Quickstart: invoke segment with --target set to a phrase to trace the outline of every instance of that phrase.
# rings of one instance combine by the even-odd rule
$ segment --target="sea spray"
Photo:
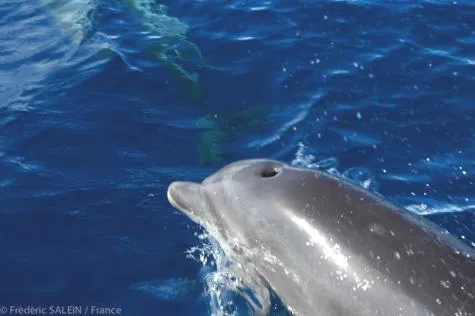
[[[267,314],[270,308],[270,294],[268,289],[263,281],[258,275],[254,267],[240,259],[240,254],[241,250],[238,245],[223,243],[219,243],[216,238],[205,232],[197,235],[201,242],[198,246],[192,247],[186,251],[187,257],[195,260],[203,265],[202,274],[202,278],[205,288],[204,294],[208,297],[210,311],[212,315],[225,315],[227,316],[238,315],[238,311],[245,309],[253,315],[263,315]]]

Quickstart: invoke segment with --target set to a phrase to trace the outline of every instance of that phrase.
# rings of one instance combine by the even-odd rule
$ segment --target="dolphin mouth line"
[[[193,221],[201,225],[200,219],[197,217],[194,210],[189,208],[183,201],[180,204],[180,197],[175,197],[173,191],[174,193],[174,188],[177,184],[173,183],[168,187],[167,194],[167,198],[170,204],[181,212],[188,217]]]
[[[184,212],[183,207],[179,205],[173,197],[172,193],[171,192],[171,188],[169,187],[167,191],[167,198],[171,205],[176,208],[183,212]]]

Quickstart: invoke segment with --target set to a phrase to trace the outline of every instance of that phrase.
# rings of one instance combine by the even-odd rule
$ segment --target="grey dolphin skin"
[[[310,316],[339,315],[432,315],[436,316],[459,315],[475,315],[475,264],[473,250],[424,218],[392,205],[376,195],[345,180],[323,172],[297,168],[272,160],[257,159],[239,161],[226,166],[200,183],[175,182],[170,185],[167,193],[170,203],[218,238],[219,244],[232,243],[238,246],[245,262],[250,263],[294,315]]]

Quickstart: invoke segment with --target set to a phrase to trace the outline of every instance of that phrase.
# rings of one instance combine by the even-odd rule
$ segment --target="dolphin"
[[[239,134],[241,139],[252,136],[253,140],[256,135],[261,135],[268,131],[266,127],[273,118],[269,113],[277,113],[282,112],[283,105],[276,104],[255,104],[250,106],[242,107],[223,113],[209,113],[196,121],[196,126],[203,130],[198,147],[198,151],[200,160],[200,164],[205,165],[217,164],[231,156],[230,146]],[[240,124],[245,121],[246,125]]]
[[[274,160],[254,159],[234,162],[224,167],[199,183],[181,181],[170,183],[167,193],[169,202],[216,238],[222,248],[235,249],[236,254],[234,258],[254,272],[277,294],[290,312],[295,315],[405,315],[432,315],[436,316],[457,315],[475,315],[475,266],[473,249],[426,219],[390,203],[378,195],[339,177],[320,171],[298,168]]]
[[[185,97],[199,104],[203,102],[203,92],[198,74],[187,70],[184,63],[200,67],[204,67],[204,59],[198,46],[188,39],[188,26],[177,18],[168,15],[166,6],[153,0],[123,0],[113,2],[113,5],[122,5],[135,16],[144,32],[148,33],[150,42],[146,50],[156,61],[163,65],[170,75],[180,83]],[[57,30],[67,39],[71,48],[67,58],[71,58],[79,48],[97,30],[93,30],[94,18],[99,4],[94,0],[39,0],[38,4],[42,7]],[[115,50],[111,50],[106,53],[101,51],[101,57],[111,57]]]

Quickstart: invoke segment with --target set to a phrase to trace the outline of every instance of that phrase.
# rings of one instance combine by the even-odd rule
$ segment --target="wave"
[[[193,290],[197,285],[197,281],[184,278],[168,278],[170,279],[158,280],[153,280],[141,282],[136,283],[131,286],[131,289],[148,294],[158,299],[170,301],[180,301],[186,299],[189,292]]]
[[[91,15],[96,7],[96,0],[78,0],[70,1],[48,0],[25,2],[10,14],[3,17],[0,21],[0,35],[2,39],[0,46],[2,53],[2,64],[1,68],[4,73],[0,78],[0,96],[3,101],[2,107],[8,107],[13,110],[24,111],[29,110],[34,102],[34,91],[41,88],[41,82],[66,64],[78,51],[84,41],[86,41],[91,31],[92,25]]]
[[[359,167],[351,168],[341,171],[338,170],[338,159],[335,157],[329,157],[318,161],[316,155],[311,153],[311,148],[300,141],[294,158],[291,162],[292,165],[305,168],[322,170],[342,177],[364,188],[377,194],[381,195],[378,191],[379,186],[375,176],[368,169]],[[417,196],[413,191],[408,195],[392,195],[390,198],[406,209],[414,213],[421,215],[431,215],[441,213],[448,213],[470,211],[475,210],[475,204],[467,197],[451,197],[452,202],[442,201],[427,197],[427,192],[421,196]],[[419,177],[409,174],[391,174],[383,169],[384,179],[389,179],[406,182],[421,182],[429,181],[429,176]],[[443,167],[448,165],[446,164],[433,162],[433,164],[439,164]],[[426,187],[431,187],[427,182]]]

